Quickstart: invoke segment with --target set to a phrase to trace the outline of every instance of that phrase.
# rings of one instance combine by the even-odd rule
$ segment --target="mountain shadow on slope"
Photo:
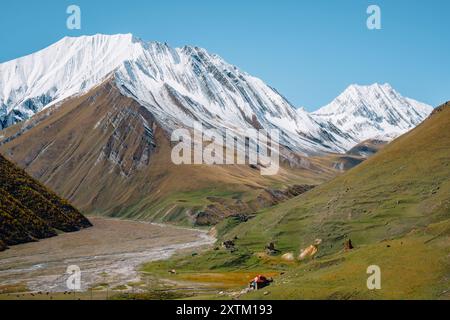
[[[55,236],[60,232],[74,232],[92,226],[90,222],[76,209],[66,201],[60,198],[55,194],[32,178],[25,172],[0,155],[0,251],[6,250],[8,246],[21,244]]]

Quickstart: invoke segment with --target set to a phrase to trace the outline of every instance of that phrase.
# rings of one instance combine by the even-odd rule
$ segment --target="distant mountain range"
[[[359,142],[371,139],[390,140],[399,136],[412,129],[422,122],[431,112],[434,109],[430,106],[412,99],[403,97],[388,84],[381,85],[375,84],[370,86],[351,85],[338,97],[330,103],[312,114],[315,119],[319,122],[330,122],[351,137],[346,148],[354,146],[354,142]]]
[[[194,121],[199,121],[209,128],[230,129],[239,132],[246,128],[278,128],[282,131],[281,143],[296,153],[307,155],[329,152],[343,153],[368,138],[391,139],[412,129],[432,112],[432,107],[402,96],[388,85],[352,86],[330,104],[311,114],[302,109],[297,109],[279,93],[261,80],[241,71],[218,56],[198,47],[186,46],[182,48],[172,48],[164,43],[142,41],[130,34],[122,35],[100,35],[71,38],[67,37],[43,50],[28,56],[0,64],[0,130],[30,118],[47,107],[58,105],[67,98],[84,94],[107,80],[112,79],[123,95],[130,97],[148,110],[159,124],[167,131],[180,127],[192,127]]]

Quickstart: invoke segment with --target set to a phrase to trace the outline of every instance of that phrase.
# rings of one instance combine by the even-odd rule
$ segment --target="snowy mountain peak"
[[[316,135],[320,128],[308,113],[301,114],[283,97],[261,80],[241,71],[215,54],[211,54],[206,50],[192,45],[174,49],[165,43],[143,41],[130,34],[108,36],[99,34],[74,38],[66,37],[49,47],[31,55],[5,63],[0,65],[0,130],[31,117],[38,112],[67,98],[85,93],[112,76],[124,94],[136,100],[148,109],[169,130],[179,126],[192,126],[195,121],[199,121],[210,127],[232,129],[238,131],[249,127],[264,128],[281,128],[283,135],[284,143],[299,152],[313,152],[330,150],[330,146],[325,146],[307,137]]]
[[[134,41],[132,35],[118,35],[112,36],[97,35],[73,38],[66,37],[54,44],[38,52],[0,65],[0,129],[30,117],[49,104],[68,97],[85,92],[100,82],[134,53],[139,47],[138,43]]]
[[[77,36],[79,37],[66,36],[59,41],[52,45],[57,45],[63,42],[86,42],[97,43],[118,41],[123,42],[130,42],[139,41],[139,39],[129,32],[125,34],[121,34],[109,35],[103,34],[87,35]]]
[[[412,129],[425,119],[432,111],[432,107],[423,103],[404,97],[392,88],[391,84],[376,84],[366,86],[356,85],[351,85],[347,89],[328,105],[313,113],[314,118],[319,121],[329,121],[345,132],[353,136],[356,141],[363,141],[367,139],[376,137],[379,138],[391,139]]]
[[[417,111],[421,113],[430,112],[430,106],[404,97],[399,93],[398,94],[389,83],[381,84],[376,83],[371,85],[362,85],[352,84],[330,104],[313,113],[316,115],[321,115],[334,114],[337,112],[356,112],[361,109],[366,108],[381,110],[392,109],[398,107],[405,109],[411,109],[412,112]]]

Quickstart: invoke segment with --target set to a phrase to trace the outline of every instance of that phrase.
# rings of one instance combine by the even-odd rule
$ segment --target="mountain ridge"
[[[361,142],[370,139],[391,140],[407,132],[415,127],[423,121],[434,109],[430,106],[409,98],[404,97],[400,94],[388,83],[382,84],[375,83],[375,84],[365,86],[352,84],[335,99],[327,105],[312,113],[313,117],[331,122],[345,132],[351,135],[355,141]]]
[[[65,100],[60,106],[47,108],[23,123],[17,124],[2,131],[0,142],[0,151],[37,179],[71,201],[85,213],[188,225],[220,220],[224,216],[246,212],[253,212],[259,208],[269,206],[278,201],[277,196],[285,190],[296,185],[316,185],[336,175],[338,171],[332,168],[332,163],[341,161],[336,156],[328,160],[303,157],[287,149],[281,149],[282,156],[279,171],[276,176],[264,177],[257,166],[241,165],[185,165],[177,166],[170,161],[172,144],[170,135],[148,109],[135,100],[123,95],[114,80],[110,80],[82,96]]]
[[[194,46],[173,48],[162,42],[146,42],[130,34],[120,35],[102,35],[75,37],[66,37],[54,44],[38,52],[0,65],[0,115],[1,129],[30,118],[38,112],[65,99],[85,93],[113,76],[122,92],[150,110],[168,130],[181,126],[191,127],[195,120],[221,130],[228,129],[240,132],[244,128],[277,128],[281,130],[281,143],[298,153],[306,155],[328,152],[343,153],[360,142],[358,135],[350,135],[335,123],[295,107],[275,89],[225,61],[216,54],[210,54],[207,50]]]

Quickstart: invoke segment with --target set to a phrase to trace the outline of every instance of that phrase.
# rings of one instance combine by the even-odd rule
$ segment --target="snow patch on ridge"
[[[355,143],[353,145],[349,144],[346,148],[350,148],[359,143],[368,139],[376,138],[389,141],[407,132],[420,124],[434,109],[430,106],[412,99],[403,97],[388,84],[374,84],[369,86],[353,85],[349,86],[345,91],[329,104],[313,113],[312,116],[319,122],[330,122],[343,131],[351,136]]]

